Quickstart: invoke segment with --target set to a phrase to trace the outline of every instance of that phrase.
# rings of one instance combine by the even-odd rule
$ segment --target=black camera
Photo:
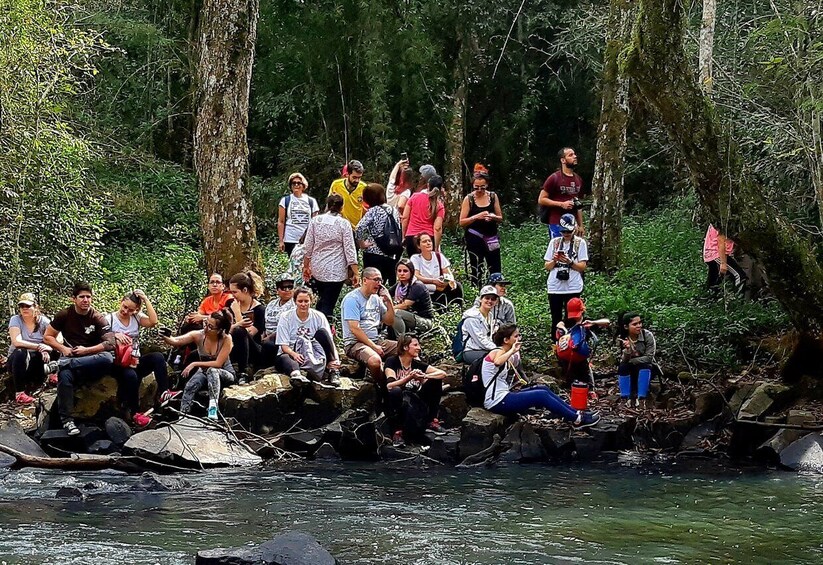
[[[576,196],[573,200],[573,210],[576,211],[582,209],[586,209],[592,207],[592,201],[581,201]]]
[[[556,275],[556,279],[560,281],[568,281],[570,277],[570,271],[568,267],[559,267]]]

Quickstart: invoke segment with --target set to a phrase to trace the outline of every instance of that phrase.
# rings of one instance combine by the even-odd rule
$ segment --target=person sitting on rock
[[[382,278],[379,270],[370,267],[364,269],[362,282],[360,287],[349,292],[344,298],[341,305],[343,325],[344,352],[348,357],[366,365],[373,380],[381,387],[386,387],[382,364],[383,359],[397,352],[397,342],[380,338],[381,323],[392,327],[395,317],[395,310],[389,293],[382,285]]]
[[[487,284],[494,287],[497,290],[499,298],[492,310],[491,314],[495,321],[497,327],[501,327],[504,325],[516,324],[516,317],[514,305],[512,301],[506,297],[507,292],[507,288],[511,283],[500,273],[492,273],[489,277]],[[474,307],[478,308],[480,305],[480,296],[474,301]]]
[[[244,384],[250,380],[250,365],[259,365],[261,360],[262,344],[262,337],[265,332],[265,306],[256,298],[263,294],[264,288],[262,279],[256,272],[248,271],[233,275],[229,282],[229,292],[235,297],[230,308],[233,318],[231,333],[233,340],[233,347],[231,353],[231,361],[237,365],[238,375],[238,384]]]
[[[423,283],[419,282],[415,277],[415,268],[409,259],[399,259],[396,269],[397,282],[390,290],[390,294],[393,298],[395,317],[393,328],[398,337],[411,332],[419,334],[429,331],[433,326],[434,313],[430,294]]]
[[[278,352],[278,348],[276,344],[276,335],[278,324],[281,314],[295,308],[293,297],[295,288],[294,277],[291,273],[283,273],[277,277],[276,286],[277,296],[268,303],[265,310],[265,330],[261,344],[261,366],[266,368],[274,366]]]
[[[210,314],[228,307],[233,299],[233,295],[227,291],[223,278],[219,273],[212,273],[208,279],[208,293],[202,300],[196,311],[190,313],[185,317],[184,322],[178,330],[181,335],[192,331],[201,329],[204,322]]]
[[[161,336],[165,343],[176,348],[192,343],[196,348],[199,360],[191,363],[182,370],[182,377],[189,378],[185,386],[181,402],[181,412],[185,414],[189,413],[196,393],[204,387],[208,388],[209,403],[206,417],[212,420],[218,420],[218,403],[221,387],[233,384],[235,380],[235,372],[230,359],[230,354],[233,347],[231,313],[227,310],[221,310],[213,313],[208,317],[202,330],[190,332],[182,336],[172,337]]]
[[[46,374],[55,374],[58,364],[52,360],[57,358],[58,354],[52,347],[44,343],[44,334],[50,322],[49,318],[41,314],[34,293],[22,293],[18,300],[18,314],[10,319],[8,328],[10,340],[8,358],[5,363],[11,375],[15,393],[15,401],[19,404],[30,404],[35,400],[29,393],[42,385]]]
[[[491,313],[499,298],[497,288],[486,284],[481,290],[479,298],[480,302],[479,306],[471,308],[464,312],[462,318],[462,338],[463,342],[462,363],[470,364],[486,355],[490,351],[496,348],[491,338],[496,327],[494,319]]]
[[[295,308],[282,312],[277,328],[276,343],[280,348],[280,353],[276,359],[275,365],[277,369],[301,384],[310,382],[304,372],[313,380],[321,380],[326,373],[331,386],[340,386],[340,359],[334,343],[329,322],[323,313],[311,307],[314,301],[314,294],[309,288],[301,287],[294,292]]]
[[[593,375],[590,368],[589,359],[592,351],[597,345],[597,336],[591,331],[591,327],[609,327],[610,321],[606,318],[591,320],[584,318],[585,304],[580,298],[575,297],[569,300],[566,307],[567,311],[567,319],[558,323],[556,333],[557,343],[555,347],[556,354],[561,365],[566,386],[570,387],[574,381],[590,382],[593,390],[594,386]]]
[[[404,438],[416,441],[420,440],[426,427],[435,431],[442,431],[437,415],[443,390],[442,381],[446,375],[445,371],[427,364],[419,360],[421,348],[418,338],[412,334],[407,334],[398,340],[398,355],[388,357],[384,365],[388,391],[387,414],[395,431],[392,440],[394,446],[403,446]]]
[[[415,238],[415,244],[420,251],[418,254],[412,255],[410,259],[414,266],[417,279],[426,285],[427,289],[431,294],[433,303],[446,308],[453,302],[463,305],[463,289],[461,283],[457,282],[451,270],[449,259],[442,253],[434,250],[434,242],[432,236],[424,233]]]
[[[633,312],[625,312],[619,316],[620,324],[618,335],[620,346],[620,360],[618,370],[618,375],[630,375],[631,391],[628,402],[631,402],[631,396],[635,396],[635,407],[639,407],[643,398],[637,398],[638,384],[638,377],[641,370],[646,369],[652,371],[655,364],[656,342],[652,332],[644,328],[641,316]]]
[[[164,355],[158,351],[141,355],[140,351],[139,336],[140,328],[151,328],[158,324],[158,316],[151,302],[143,291],[138,289],[125,295],[122,299],[118,310],[107,315],[106,319],[113,333],[118,348],[126,346],[130,346],[133,362],[127,365],[122,363],[116,357],[112,375],[118,380],[118,392],[126,407],[127,415],[132,415],[134,423],[139,427],[145,427],[151,423],[151,418],[139,412],[139,390],[141,380],[153,372],[157,385],[157,399],[164,402],[174,397],[176,393],[169,388],[168,369]],[[140,311],[145,304],[146,314]]]
[[[578,427],[588,427],[596,424],[600,418],[599,414],[575,410],[554,393],[547,385],[542,384],[526,386],[521,386],[524,381],[520,378],[516,368],[520,363],[520,354],[521,344],[520,333],[516,325],[508,325],[502,327],[495,332],[492,339],[497,348],[490,352],[484,357],[482,365],[482,379],[485,390],[484,408],[492,412],[503,415],[522,414],[533,408],[547,409],[554,415],[572,423]]]
[[[64,429],[71,436],[79,435],[80,431],[75,424],[73,417],[75,385],[102,377],[111,372],[113,362],[114,336],[105,317],[92,306],[93,296],[92,289],[87,283],[79,282],[74,285],[72,292],[72,305],[57,314],[46,329],[44,336],[44,343],[60,353],[61,357],[58,362],[58,371],[57,400],[60,419]],[[63,342],[58,341],[58,334],[62,334]]]

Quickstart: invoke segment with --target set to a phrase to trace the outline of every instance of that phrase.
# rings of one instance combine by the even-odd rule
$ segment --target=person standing
[[[384,237],[388,237],[392,229],[399,234],[400,220],[397,210],[386,203],[385,192],[381,185],[374,183],[369,183],[364,191],[363,195],[364,201],[369,207],[358,224],[354,234],[359,246],[363,251],[363,267],[376,267],[381,273],[388,286],[395,282],[395,268],[399,254],[382,250],[378,242]]]
[[[359,285],[359,268],[352,227],[341,214],[344,204],[343,198],[338,194],[333,194],[327,198],[327,212],[318,216],[312,220],[306,233],[303,267],[303,280],[308,284],[313,277],[319,297],[317,309],[325,315],[327,319],[331,319],[338,299],[350,271],[352,287]]]
[[[541,209],[541,214],[547,213],[550,238],[561,237],[560,218],[563,214],[571,213],[575,215],[577,227],[576,234],[580,236],[584,235],[581,209],[574,210],[574,199],[579,197],[582,192],[583,186],[582,178],[574,171],[578,163],[578,158],[573,148],[565,147],[558,152],[560,168],[549,176],[544,183],[538,198],[538,204]]]
[[[305,233],[311,218],[315,217],[320,212],[317,200],[303,192],[308,189],[308,182],[301,173],[297,172],[290,175],[288,181],[291,194],[283,197],[279,202],[278,223],[279,251],[286,253],[290,257],[295,246],[301,239]]]
[[[334,195],[340,196],[343,201],[341,212],[342,217],[349,222],[352,229],[355,229],[364,214],[363,203],[363,192],[367,185],[361,180],[364,173],[364,168],[362,163],[357,160],[352,160],[347,163],[345,171],[345,176],[336,180],[331,184],[328,195],[330,197]]]
[[[552,339],[556,341],[557,324],[563,319],[564,310],[569,300],[580,296],[584,285],[583,274],[586,270],[588,258],[587,243],[583,238],[575,235],[576,221],[573,215],[568,213],[561,216],[560,225],[561,235],[550,240],[544,258],[544,267],[548,271],[547,286],[549,303],[552,321],[551,332]]]
[[[420,252],[415,242],[415,238],[423,234],[433,237],[435,251],[439,249],[442,237],[445,214],[443,178],[436,175],[430,178],[426,189],[411,196],[404,209],[402,220],[404,243],[408,257]]]
[[[733,257],[735,242],[717,230],[711,223],[704,238],[703,257],[708,269],[707,288],[713,292],[717,292],[725,276],[729,276],[733,278],[736,292],[740,292],[748,279],[742,268]]]
[[[112,369],[113,363],[114,336],[105,317],[92,307],[93,295],[90,285],[83,282],[76,282],[72,291],[72,305],[58,313],[48,326],[44,335],[44,343],[60,353],[57,392],[58,409],[61,422],[68,435],[73,436],[81,434],[72,417],[74,406],[74,389],[77,384],[102,377]],[[63,336],[63,344],[56,339],[61,332]]]
[[[482,280],[481,271],[484,263],[489,273],[501,272],[501,258],[500,243],[498,235],[498,226],[503,220],[501,206],[499,200],[494,192],[488,191],[489,179],[489,173],[486,167],[479,163],[475,165],[473,179],[473,191],[462,200],[459,222],[460,226],[466,230],[465,237],[466,249],[469,255],[470,271],[470,281],[475,287],[479,287]]]

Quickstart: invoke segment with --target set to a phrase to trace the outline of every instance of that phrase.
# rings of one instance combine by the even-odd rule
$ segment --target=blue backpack
[[[456,328],[456,332],[452,340],[452,352],[455,359],[458,363],[463,363],[463,353],[469,338],[464,339],[462,330],[465,319],[461,319]]]

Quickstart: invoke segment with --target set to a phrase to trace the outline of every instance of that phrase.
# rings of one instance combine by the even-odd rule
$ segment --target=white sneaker
[[[76,436],[80,434],[80,431],[73,420],[67,420],[63,425],[64,430],[66,431],[68,436]]]
[[[290,376],[290,382],[295,381],[299,384],[309,384],[311,381],[302,373],[304,372],[297,370],[299,371],[293,371]]]

